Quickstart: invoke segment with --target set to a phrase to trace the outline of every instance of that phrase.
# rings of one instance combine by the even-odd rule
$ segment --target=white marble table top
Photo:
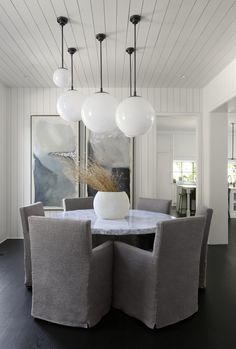
[[[63,218],[83,220],[91,220],[91,229],[93,234],[112,235],[117,235],[146,234],[155,233],[158,224],[162,221],[173,219],[176,218],[169,215],[161,213],[148,211],[138,210],[129,210],[128,216],[123,219],[113,220],[105,220],[97,217],[93,209],[89,209],[85,210],[80,210],[61,212],[52,212],[49,217],[59,218]]]

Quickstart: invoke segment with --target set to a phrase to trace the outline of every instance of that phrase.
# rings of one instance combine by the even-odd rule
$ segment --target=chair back
[[[87,209],[93,209],[93,202],[94,198],[90,196],[91,197],[77,198],[65,198],[63,199],[63,203],[64,211],[69,211]]]
[[[203,209],[197,210],[197,215],[201,215],[205,216],[205,223],[203,236],[201,250],[200,263],[199,282],[199,288],[206,288],[206,281],[207,263],[208,245],[208,241],[210,229],[210,226],[213,213],[213,209],[204,207]]]
[[[160,232],[156,234],[153,253],[156,263],[157,268],[156,272],[157,302],[157,328],[167,323],[173,323],[179,321],[178,318],[185,318],[187,314],[195,312],[198,306],[197,302],[198,298],[199,266],[201,248],[205,219],[202,215],[198,217],[181,218],[165,221],[160,224]]]
[[[43,216],[45,215],[43,206],[42,202],[39,202],[23,207],[20,208],[20,213],[23,231],[23,234],[25,234],[29,232],[28,218],[31,216]]]
[[[90,262],[92,250],[91,245],[91,222],[74,220],[39,217],[29,217],[29,227],[31,243],[32,273],[33,300],[32,303],[32,315],[53,322],[71,324],[75,322],[86,322],[88,311],[88,289],[90,266]]]
[[[138,200],[137,209],[163,213],[166,214],[170,214],[171,204],[172,201],[171,200],[159,199],[146,198],[140,197]]]
[[[22,225],[24,240],[24,259],[25,281],[25,285],[29,287],[32,286],[32,274],[31,261],[30,242],[29,231],[28,218],[31,216],[43,216],[45,215],[43,205],[40,201],[36,203],[28,206],[22,207],[20,209],[20,213]]]

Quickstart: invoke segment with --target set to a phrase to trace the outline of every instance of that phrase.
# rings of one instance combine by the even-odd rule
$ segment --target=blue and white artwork
[[[44,206],[54,208],[62,207],[62,199],[65,197],[74,197],[78,195],[78,191],[77,186],[71,175],[70,163],[72,167],[78,150],[78,125],[75,123],[68,123],[60,118],[59,116],[31,116],[31,136],[32,158],[32,202],[41,201]],[[63,159],[61,158],[60,154],[63,154]]]
[[[88,132],[87,139],[88,154],[88,158],[92,159],[100,164],[105,168],[113,173],[119,180],[120,190],[126,191],[127,195],[131,198],[131,184],[130,177],[132,165],[132,155],[131,138],[126,137],[118,128],[110,132],[104,133],[100,133]],[[88,187],[88,195],[94,195],[95,191]]]

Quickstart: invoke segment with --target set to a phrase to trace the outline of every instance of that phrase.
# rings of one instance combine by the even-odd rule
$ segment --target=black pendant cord
[[[74,88],[73,83],[73,54],[71,54],[71,90],[75,89]]]
[[[102,63],[102,41],[100,41],[100,91],[102,94],[103,90],[103,78]]]
[[[235,123],[232,123],[232,160],[234,160],[234,129]]]
[[[73,56],[76,51],[77,51],[76,48],[68,48],[68,52],[70,53],[71,57],[71,90],[74,90],[74,86],[73,73]]]
[[[141,16],[139,15],[134,15],[130,17],[130,21],[134,26],[134,91],[133,96],[137,96],[136,83],[136,53],[137,49],[136,44],[136,25],[140,22],[141,18]]]
[[[68,22],[68,18],[66,17],[61,16],[57,18],[57,22],[60,24],[61,28],[61,46],[62,50],[61,55],[61,59],[62,67],[60,68],[64,68],[64,27]]]
[[[130,65],[130,98],[132,95],[132,66],[131,57],[131,53],[129,57]]]
[[[96,35],[96,39],[99,41],[100,45],[100,91],[98,92],[103,93],[103,78],[102,61],[102,57],[103,59],[102,52],[102,43],[103,41],[106,37],[106,35],[102,33],[100,33]]]
[[[132,47],[128,47],[126,50],[126,51],[129,55],[129,74],[130,72],[129,77],[129,89],[130,91],[129,96],[132,97],[132,56],[131,58],[133,51],[134,53],[134,48]]]
[[[64,27],[62,24],[61,29],[61,38],[62,42],[61,40],[62,54],[62,58],[61,56],[62,60],[62,68],[64,68],[64,40],[63,27]]]
[[[136,50],[137,52],[136,45],[136,22],[134,25],[134,94],[132,95],[137,96],[136,83]]]

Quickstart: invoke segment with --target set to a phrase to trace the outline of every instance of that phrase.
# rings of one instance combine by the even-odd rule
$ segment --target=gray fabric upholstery
[[[31,313],[33,317],[43,319],[52,322],[69,326],[88,327],[94,326],[109,310],[111,305],[112,289],[112,274],[113,246],[112,242],[107,242],[92,250],[91,245],[91,234],[90,221],[84,221],[36,217],[29,217],[29,227],[31,243],[32,273],[32,286],[33,292]]]
[[[202,217],[178,218],[175,220],[165,221],[161,223],[155,238],[153,251],[149,252],[120,242],[114,242],[114,263],[113,286],[113,306],[142,321],[150,328],[160,328],[174,323],[184,319],[190,316],[198,310],[198,290],[200,253],[205,219],[206,218]]]
[[[92,197],[85,197],[83,198],[67,198],[63,199],[63,203],[64,211],[69,211],[87,209],[93,209],[93,202],[94,198]]]
[[[138,199],[137,209],[151,211],[158,212],[166,214],[170,214],[171,204],[172,200],[158,199],[144,198],[142,197]]]
[[[20,213],[23,231],[24,241],[24,258],[25,280],[25,285],[29,287],[30,286],[32,286],[32,279],[31,262],[30,241],[29,232],[28,217],[33,216],[44,216],[44,211],[43,204],[40,202],[34,204],[20,208]]]
[[[205,216],[205,223],[203,236],[201,250],[200,262],[199,281],[199,288],[203,288],[202,289],[206,288],[206,280],[207,264],[208,244],[208,240],[210,228],[211,221],[213,213],[213,209],[209,208],[203,208],[197,210],[197,215],[201,215]]]

